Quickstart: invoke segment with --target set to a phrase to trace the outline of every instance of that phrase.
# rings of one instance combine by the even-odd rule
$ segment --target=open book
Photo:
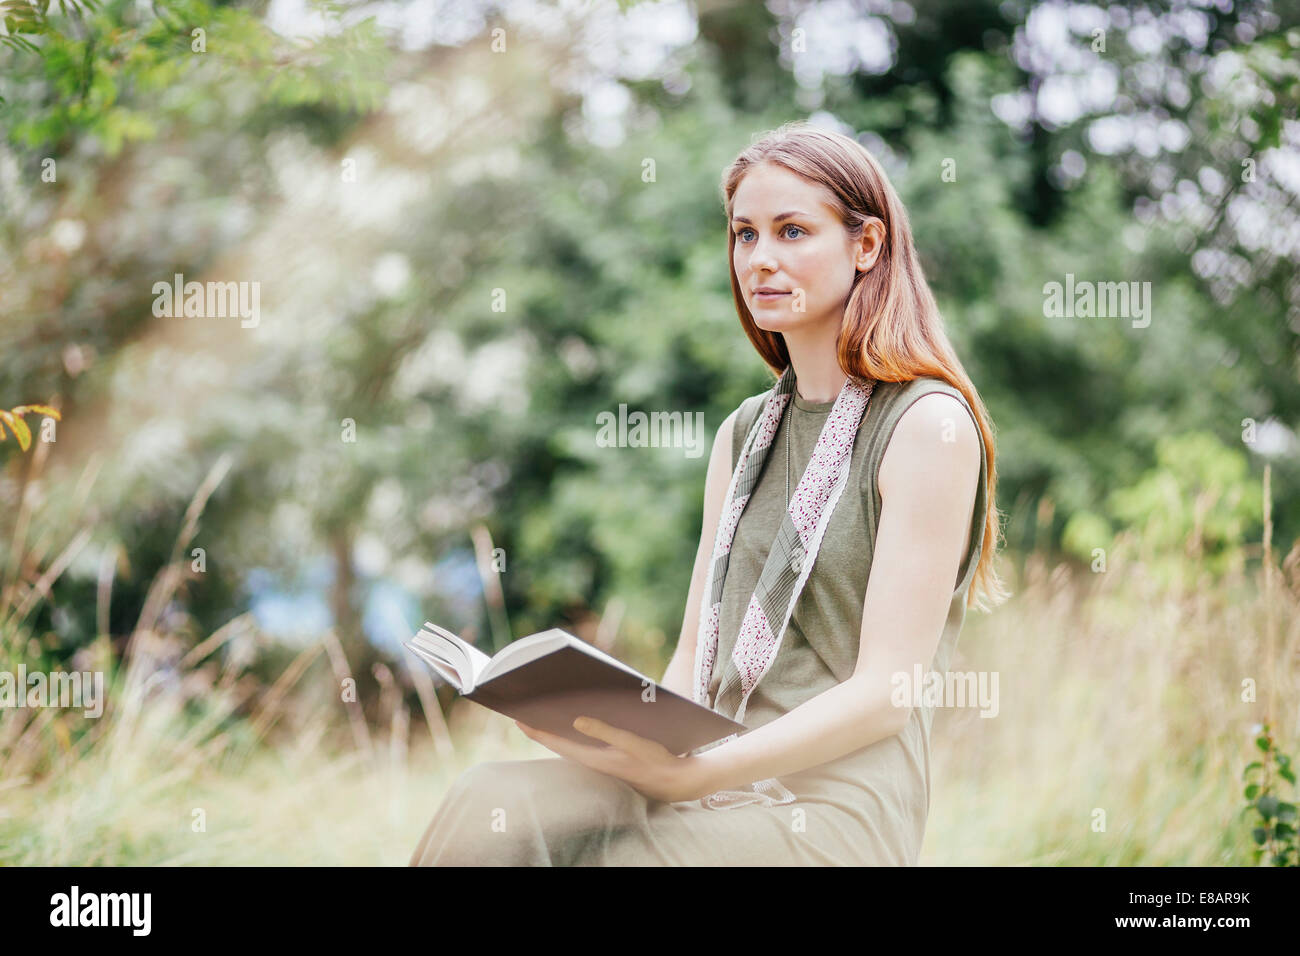
[[[427,621],[419,633],[404,645],[465,697],[526,724],[586,745],[603,745],[600,741],[571,727],[578,716],[590,716],[658,742],[677,756],[747,728],[719,713],[671,691],[586,642],[562,630],[552,629],[517,639],[491,658],[456,635]]]

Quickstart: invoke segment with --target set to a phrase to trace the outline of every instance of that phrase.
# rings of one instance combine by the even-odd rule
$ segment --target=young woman
[[[881,167],[856,140],[791,122],[744,150],[725,173],[721,187],[730,230],[731,282],[741,326],[777,381],[771,390],[748,398],[720,424],[708,466],[702,532],[679,642],[663,678],[664,685],[746,724],[748,732],[680,757],[638,735],[595,721],[577,721],[590,747],[519,725],[560,757],[484,763],[456,780],[412,856],[412,865],[916,864],[930,802],[930,733],[934,702],[915,686],[918,674],[945,671],[969,605],[986,611],[1008,596],[992,566],[999,534],[993,436],[985,408],[954,352],[919,264],[905,211]]]

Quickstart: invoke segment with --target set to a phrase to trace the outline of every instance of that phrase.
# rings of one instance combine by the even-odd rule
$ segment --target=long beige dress
[[[460,776],[450,788],[413,854],[411,865],[916,865],[930,802],[930,735],[933,707],[914,707],[904,731],[835,760],[779,779],[798,796],[792,804],[712,810],[695,801],[669,804],[648,799],[622,781],[560,757],[480,763]],[[792,616],[775,661],[749,698],[745,725],[754,730],[851,676],[856,664],[865,594],[881,507],[876,478],[888,441],[903,412],[921,396],[937,391],[954,396],[970,411],[962,394],[940,379],[923,378],[904,383],[876,383],[855,442],[848,483],[824,536],[820,552]],[[722,599],[718,661],[726,661],[786,505],[786,429],[791,429],[790,489],[796,487],[834,402],[808,403],[796,394],[774,439],[763,474],[738,523]],[[984,450],[966,557],[961,565],[932,670],[945,671],[965,617],[965,600],[981,551],[987,490],[987,457]],[[742,403],[732,444],[733,469],[748,429],[761,408],[761,393]],[[723,667],[716,666],[711,694],[716,693]]]

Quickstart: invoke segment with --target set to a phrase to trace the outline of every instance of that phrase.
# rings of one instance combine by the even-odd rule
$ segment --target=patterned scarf
[[[747,607],[730,659],[724,666],[716,701],[709,703],[708,696],[718,644],[721,601],[732,543],[740,517],[761,475],[784,411],[795,391],[796,379],[790,364],[768,394],[761,413],[748,433],[727,491],[706,580],[696,647],[694,700],[742,723],[749,696],[775,659],[794,608],[814,564],[827,525],[847,481],[854,442],[875,382],[862,384],[851,377],[842,388],[823,427],[809,463],[796,488]],[[702,798],[701,803],[709,809],[730,809],[756,803],[769,806],[790,803],[796,796],[774,777],[752,783],[749,790],[721,790]],[[738,737],[733,734],[702,749],[711,749]]]

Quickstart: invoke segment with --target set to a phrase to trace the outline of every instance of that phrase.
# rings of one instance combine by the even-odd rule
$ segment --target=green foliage
[[[1243,770],[1242,777],[1247,783],[1242,793],[1248,804],[1242,811],[1243,815],[1254,814],[1257,823],[1251,831],[1254,858],[1257,862],[1266,857],[1270,865],[1288,867],[1300,866],[1300,846],[1297,842],[1297,805],[1279,798],[1279,778],[1296,787],[1296,776],[1291,764],[1291,757],[1279,749],[1268,724],[1264,724],[1254,742],[1263,755],[1261,760],[1252,761]]]
[[[61,414],[57,409],[42,404],[19,405],[10,410],[0,409],[0,441],[6,441],[5,426],[12,431],[22,450],[27,452],[31,442],[31,430],[24,420],[24,416],[31,413],[46,415],[56,420],[61,420]]]
[[[7,46],[14,50],[39,54],[42,50],[29,37],[51,34],[58,32],[48,17],[53,0],[0,0],[0,16],[7,32],[0,36],[0,46]],[[103,0],[55,0],[60,13],[67,17],[83,22],[87,14],[97,12],[102,6]]]
[[[914,21],[892,23],[898,61],[884,74],[827,75],[820,91],[801,87],[773,40],[776,14],[759,4],[704,11],[672,81],[618,78],[632,98],[622,143],[604,147],[584,138],[585,109],[556,85],[555,62],[577,62],[583,52],[563,46],[505,58],[484,56],[486,33],[410,55],[386,47],[371,22],[307,44],[273,35],[254,4],[162,0],[152,9],[114,0],[77,18],[53,16],[31,50],[0,50],[5,135],[27,189],[17,214],[0,218],[0,271],[21,345],[0,357],[6,393],[49,394],[62,387],[88,408],[104,402],[104,377],[67,378],[61,348],[76,342],[110,367],[153,339],[145,293],[156,278],[232,261],[260,270],[287,309],[269,338],[180,424],[189,447],[152,471],[127,455],[112,458],[99,506],[127,551],[147,567],[157,554],[147,530],[167,525],[212,449],[238,447],[243,458],[205,525],[227,556],[188,601],[211,629],[241,608],[240,569],[272,566],[292,579],[306,556],[345,554],[359,538],[383,540],[393,560],[436,568],[482,522],[511,559],[501,584],[518,633],[598,615],[617,598],[626,608],[619,649],[648,648],[678,631],[698,535],[707,445],[726,413],[770,382],[738,326],[728,280],[718,174],[756,132],[818,108],[853,131],[880,156],[903,197],[925,268],[960,356],[990,410],[998,438],[999,499],[1011,548],[1058,541],[1082,557],[1131,531],[1153,555],[1189,553],[1209,572],[1232,567],[1257,516],[1248,458],[1189,437],[1245,416],[1298,420],[1290,273],[1251,248],[1234,252],[1265,271],[1226,297],[1189,267],[1203,237],[1180,222],[1135,216],[1133,202],[1185,194],[1205,166],[1232,182],[1215,213],[1245,186],[1231,179],[1241,150],[1267,146],[1293,94],[1290,35],[1278,30],[1242,44],[1232,25],[1259,12],[1251,3],[1215,16],[1205,50],[1159,53],[1192,99],[1169,113],[1197,134],[1182,152],[1100,154],[1088,144],[1089,115],[1062,127],[1011,128],[990,106],[1039,83],[1004,45],[1023,33],[1025,10],[987,0],[960,5],[916,0]],[[1150,279],[1155,301],[1152,325],[1045,317],[1042,286],[1069,273],[1085,279]],[[314,176],[337,184],[339,159],[355,146],[376,156],[370,179],[348,185],[359,195],[413,178],[424,186],[397,214],[356,229],[337,205],[306,216],[300,203]],[[698,459],[673,450],[594,448],[595,415],[619,407],[704,414],[706,446]],[[1119,70],[1116,100],[1095,115],[1137,115],[1149,106],[1137,56],[1114,30],[1108,60]],[[26,254],[57,211],[92,224],[91,239],[76,256]],[[1279,462],[1278,537],[1300,528],[1300,466]],[[375,295],[367,279],[381,253],[405,257],[411,280],[399,293]],[[1204,83],[1204,55],[1240,52],[1247,79],[1236,91]],[[1260,81],[1277,100],[1250,104],[1260,143],[1241,141],[1242,91]],[[44,156],[79,158],[75,181],[33,185]],[[420,112],[404,117],[379,99],[388,78],[402,78],[401,99],[428,96]],[[341,453],[327,440],[345,415],[361,423],[362,444]],[[115,605],[138,606],[149,567],[115,591]],[[1053,175],[1066,148],[1079,152],[1087,172],[1069,181]],[[85,601],[64,601],[81,620],[60,633],[93,633]],[[1051,498],[1058,525],[1037,528],[1035,503]],[[292,314],[315,286],[329,288],[306,317]],[[432,587],[418,595],[430,617],[445,595]],[[505,350],[522,358],[501,372],[489,359]],[[453,106],[475,88],[484,94],[461,116]],[[508,310],[489,307],[494,289],[509,291]],[[203,27],[207,52],[194,52],[192,30]],[[61,586],[94,589],[92,572]],[[940,178],[944,160],[955,160],[956,180]],[[642,179],[645,158],[655,160],[657,180]],[[82,160],[116,152],[119,164]]]
[[[1062,550],[1090,563],[1095,561],[1098,556],[1095,549],[1109,550],[1112,546],[1114,532],[1110,523],[1106,518],[1092,511],[1080,510],[1071,515],[1067,521],[1062,534]]]
[[[1229,204],[1258,194],[1297,103],[1296,30],[1261,30],[1263,3],[1209,11],[1207,38],[1140,55],[1110,31],[1116,95],[1073,123],[1008,125],[990,104],[1041,90],[1043,78],[1009,50],[1034,8],[988,0],[914,0],[890,30],[897,60],[886,72],[828,74],[818,89],[794,78],[782,14],[762,4],[702,5],[696,36],[663,76],[619,77],[559,30],[554,45],[511,36],[510,57],[486,57],[486,33],[416,52],[395,50],[370,20],[308,43],[277,36],[261,21],[265,4],[211,0],[68,0],[54,5],[2,0],[8,35],[0,38],[0,187],[0,284],[5,297],[0,393],[61,396],[71,432],[93,421],[102,467],[51,488],[27,535],[44,559],[11,552],[14,527],[0,535],[4,571],[23,589],[87,520],[95,538],[2,640],[19,659],[50,669],[135,629],[155,574],[173,563],[171,539],[209,457],[230,448],[239,461],[204,513],[201,542],[212,549],[211,569],[177,593],[167,635],[184,651],[247,608],[246,571],[271,567],[290,580],[323,554],[345,569],[334,610],[344,642],[367,583],[345,567],[358,543],[437,620],[472,626],[483,601],[473,586],[451,595],[442,566],[481,524],[509,557],[501,581],[516,634],[603,617],[617,623],[618,654],[647,672],[660,665],[680,626],[698,537],[708,445],[726,413],[771,382],[739,328],[729,288],[718,174],[758,131],[815,111],[859,135],[881,158],[904,200],[924,266],[959,354],[989,408],[998,438],[999,506],[1012,517],[1011,547],[1056,543],[1089,561],[1095,548],[1132,547],[1160,573],[1230,571],[1260,520],[1250,457],[1226,441],[1225,420],[1300,420],[1293,264],[1230,233]],[[1189,800],[1209,831],[1172,841],[1143,832],[1070,850],[1090,863],[1235,853],[1211,827],[1235,798],[1183,746],[1160,803],[1130,793],[1129,819],[1176,814]],[[151,320],[147,291],[155,279],[227,268],[266,282],[268,316],[255,335]],[[1093,755],[1098,775],[1135,725],[1175,727],[1198,748],[1209,738],[1194,704],[1211,685],[1178,685],[1179,674],[1235,674],[1227,615],[1202,626],[1197,656],[1146,684],[1166,688],[1143,721],[1124,716]],[[1151,280],[1152,325],[1045,317],[1042,286],[1068,272],[1085,279]],[[208,708],[216,672],[255,689],[282,669],[265,654],[254,669],[220,666],[214,653],[192,680],[189,722],[215,734],[211,754],[247,752],[259,738],[231,700]],[[595,446],[595,417],[619,407],[704,415],[703,451]],[[1137,595],[1098,606],[1123,620],[1085,633],[1095,690],[1064,721],[1072,728],[1114,711],[1110,660],[1127,659]],[[587,73],[623,87],[632,99],[616,146],[585,138],[588,109],[559,78]],[[1090,122],[1115,116],[1187,126],[1186,148],[1103,153],[1092,146]],[[1300,464],[1277,462],[1279,538],[1300,527]],[[208,752],[171,745],[188,724],[169,715],[141,766],[167,766],[179,751],[201,766]],[[1251,779],[1266,841],[1288,837],[1295,820]],[[1075,633],[1047,599],[1028,606],[1019,634]],[[370,274],[384,255],[404,257],[410,281],[381,293]],[[0,498],[22,502],[17,444],[7,446]],[[1199,190],[1213,221],[1154,214]],[[28,767],[53,766],[65,752],[59,740],[32,736]],[[1037,856],[1061,852],[1062,829],[1044,824],[1025,834]],[[143,394],[169,363],[204,386]],[[360,212],[408,182],[420,183],[392,214]],[[340,182],[340,159],[369,154],[373,165],[353,183]],[[1055,772],[1007,785],[1002,811],[1029,787],[1075,775]],[[1234,59],[1240,73],[1216,87],[1205,75],[1212,58]],[[990,765],[1051,766],[1022,759],[1026,736]],[[1161,753],[1150,734],[1149,749],[1126,751],[1132,771]],[[1015,644],[1014,666],[1036,658],[1057,664],[1057,656]],[[92,828],[80,844],[59,834],[42,847],[113,842]],[[1259,158],[1260,183],[1240,182],[1242,160]],[[357,445],[337,441],[342,417],[358,423]],[[1076,151],[1085,172],[1062,177],[1064,151]],[[349,643],[349,658],[363,682],[372,671]],[[58,181],[39,178],[44,159],[59,160]],[[1103,655],[1092,649],[1115,632],[1126,640]],[[96,613],[110,571],[112,605]],[[155,852],[117,833],[128,852]],[[1225,256],[1192,270],[1201,251]],[[1054,512],[1061,527],[1029,526]],[[1221,196],[1197,184],[1226,180]]]
[[[1211,433],[1199,432],[1193,434],[1162,437],[1156,444],[1157,466],[1132,488],[1116,490],[1109,498],[1117,520],[1143,529],[1146,542],[1155,550],[1174,549],[1188,542],[1188,537],[1199,534],[1199,541],[1191,542],[1216,569],[1237,556],[1237,550],[1262,519],[1262,503],[1255,483],[1250,477],[1244,452],[1225,446]]]
[[[1071,516],[1062,535],[1065,549],[1086,561],[1092,559],[1093,548],[1111,549],[1116,545],[1112,527],[1133,532],[1140,539],[1143,556],[1168,569],[1189,557],[1214,576],[1242,567],[1245,546],[1262,520],[1262,502],[1256,482],[1251,478],[1244,453],[1226,446],[1208,431],[1162,437],[1156,443],[1156,465],[1131,486],[1114,490],[1106,499],[1104,515],[1084,509]]]
[[[129,144],[151,140],[170,122],[182,121],[201,109],[200,98],[251,90],[261,101],[287,107],[316,103],[355,113],[375,109],[387,88],[384,76],[391,54],[371,18],[309,44],[293,43],[272,33],[255,10],[203,0],[156,0],[147,12],[126,0],[66,0],[65,17],[51,17],[26,0],[3,0],[10,29],[11,65],[5,67],[9,82],[24,93],[5,103],[4,119],[10,142],[34,150],[51,149],[82,133],[98,140],[111,158]],[[30,94],[44,88],[54,95],[48,99]],[[327,3],[324,8],[337,16],[341,8]],[[179,87],[180,96],[166,94]]]

